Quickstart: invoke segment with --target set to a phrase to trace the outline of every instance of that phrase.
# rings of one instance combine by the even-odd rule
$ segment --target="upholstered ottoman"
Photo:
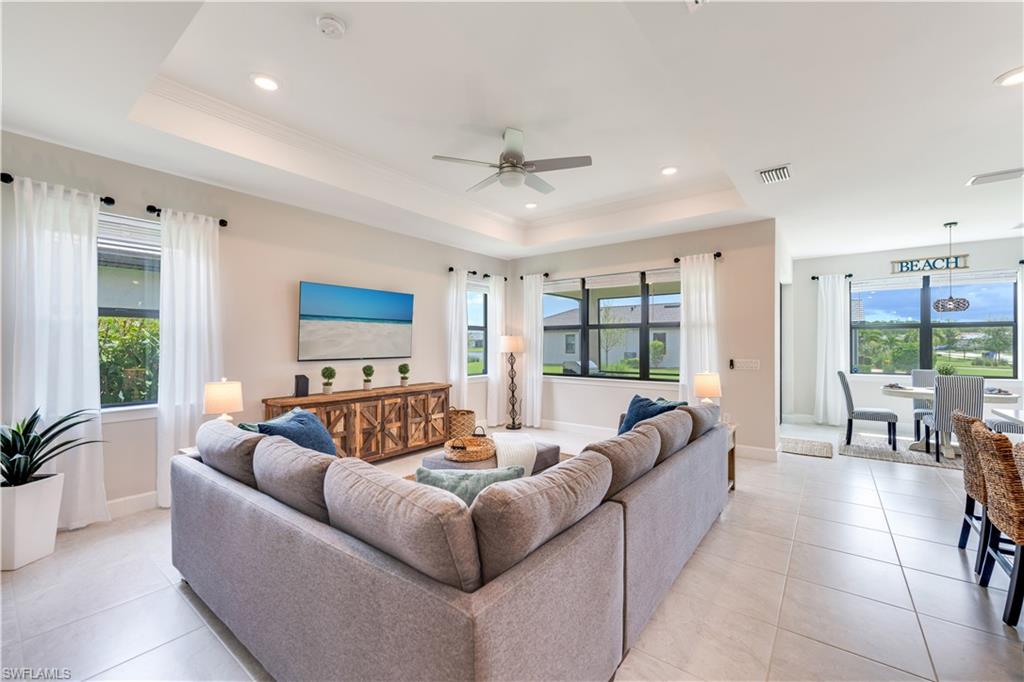
[[[497,467],[497,458],[493,457],[477,462],[456,462],[445,459],[445,453],[441,451],[424,456],[421,463],[422,467],[433,470],[442,469],[485,469]],[[531,475],[539,473],[558,463],[560,458],[560,446],[548,443],[536,442],[537,455]]]

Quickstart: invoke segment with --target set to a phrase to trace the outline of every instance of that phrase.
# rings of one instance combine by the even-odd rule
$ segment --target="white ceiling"
[[[966,188],[963,183],[974,173],[1024,166],[1024,88],[995,88],[992,78],[1024,61],[1024,6],[1018,3],[713,4],[691,14],[680,4],[304,4],[5,4],[3,8],[3,128],[504,258],[773,217],[794,257],[827,255],[942,242],[942,222],[959,219],[963,240],[1004,238],[1024,217],[1021,181]],[[548,196],[494,185],[477,194],[465,193],[487,170],[431,161],[432,153],[495,160],[505,125],[525,130],[527,157],[593,155],[594,167],[544,175],[558,189]],[[350,30],[339,42],[319,37],[313,19],[325,10],[345,19]],[[755,171],[783,162],[792,163],[792,181],[764,187]],[[258,91],[248,80],[251,72],[272,73],[282,84],[277,93]],[[661,176],[664,164],[679,167],[677,176]]]

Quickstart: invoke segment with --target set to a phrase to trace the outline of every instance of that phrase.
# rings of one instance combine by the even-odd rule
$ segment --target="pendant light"
[[[959,224],[956,222],[949,222],[944,224],[949,233],[949,246],[948,257],[946,267],[949,272],[949,298],[937,299],[933,305],[933,309],[939,313],[953,313],[966,311],[970,305],[968,299],[960,297],[953,297],[952,292],[952,280],[953,278],[951,265],[952,261],[952,229]]]

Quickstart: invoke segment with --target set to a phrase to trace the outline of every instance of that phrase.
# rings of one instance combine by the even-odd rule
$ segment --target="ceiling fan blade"
[[[475,192],[480,190],[492,184],[497,181],[499,177],[499,173],[495,173],[480,182],[472,186],[465,191],[470,192]]]
[[[592,166],[592,160],[590,156],[578,156],[576,157],[564,157],[523,161],[523,165],[524,169],[532,173]]]
[[[433,155],[432,159],[437,160],[471,165],[482,166],[492,168],[499,168],[497,164],[481,161],[460,158],[440,155]]]
[[[503,141],[503,148],[500,157],[503,160],[511,160],[518,164],[522,162],[524,158],[524,135],[521,130],[513,128],[506,128],[503,133],[502,137]]]
[[[555,187],[539,177],[534,175],[531,173],[527,173],[525,179],[525,184],[529,187],[544,194],[547,194],[555,190]]]

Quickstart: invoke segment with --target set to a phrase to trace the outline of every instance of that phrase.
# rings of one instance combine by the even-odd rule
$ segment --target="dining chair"
[[[976,376],[940,375],[935,378],[935,396],[933,414],[924,416],[926,453],[931,453],[931,431],[935,432],[935,454],[937,462],[941,461],[941,435],[953,433],[952,416],[953,410],[959,410],[966,415],[980,419],[982,415],[984,403],[984,378]]]
[[[979,446],[979,452],[986,484],[987,502],[985,509],[985,526],[981,544],[986,549],[979,584],[987,588],[994,568],[997,564],[1011,577],[1002,620],[1012,627],[1019,622],[1024,596],[1024,481],[1020,472],[1024,465],[1024,443],[1013,447],[1006,435],[992,433],[982,424],[975,424],[972,428]],[[1001,537],[1006,534],[1008,543]],[[1007,557],[1012,555],[1012,563]]]
[[[985,516],[986,494],[985,480],[979,453],[979,446],[972,428],[977,424],[984,428],[985,424],[979,419],[969,416],[955,409],[952,415],[953,428],[959,442],[963,460],[963,475],[966,498],[958,545],[959,549],[966,549],[972,530],[982,536]],[[984,544],[980,539],[975,561],[975,574],[981,573],[985,551]]]
[[[1007,434],[1013,434],[1017,435],[1024,434],[1024,425],[997,417],[993,417],[986,420],[986,425],[996,433]]]
[[[914,437],[917,442],[921,439],[921,423],[924,417],[933,412],[933,408],[932,401],[926,399],[914,398],[913,403],[914,433]],[[924,369],[913,369],[911,372],[911,382],[913,387],[926,388],[933,389],[938,372],[936,370]]]
[[[888,441],[893,451],[897,450],[896,428],[898,417],[894,411],[882,408],[867,408],[855,409],[851,392],[846,375],[843,371],[837,371],[844,392],[848,415],[846,435],[846,444],[850,445],[852,440],[853,420],[875,421],[879,422],[883,421],[888,423]]]

